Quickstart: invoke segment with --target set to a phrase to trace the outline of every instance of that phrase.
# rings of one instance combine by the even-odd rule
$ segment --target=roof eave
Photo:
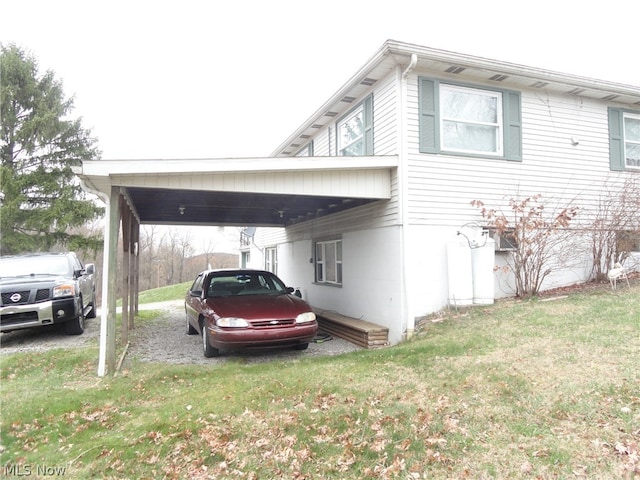
[[[317,110],[296,130],[272,152],[271,157],[280,155],[303,135],[313,124],[371,73],[384,59],[391,55],[407,59],[407,64],[412,54],[416,54],[419,62],[424,61],[450,63],[466,67],[504,74],[516,77],[529,79],[533,82],[538,81],[565,85],[577,88],[601,91],[609,95],[622,95],[640,98],[640,87],[543,69],[523,65],[421,46],[388,39],[379,50],[331,97]]]

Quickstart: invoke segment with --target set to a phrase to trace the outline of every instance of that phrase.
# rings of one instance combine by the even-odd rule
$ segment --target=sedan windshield
[[[207,290],[207,297],[217,297],[239,295],[278,295],[288,293],[284,284],[276,277],[265,272],[245,272],[238,274],[217,274],[212,277]]]
[[[65,256],[28,256],[26,257],[0,257],[0,277],[16,277],[38,275],[71,275],[69,263]]]

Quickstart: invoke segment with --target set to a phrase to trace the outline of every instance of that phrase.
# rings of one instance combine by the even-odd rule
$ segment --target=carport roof
[[[373,157],[328,157],[195,159],[103,160],[85,161],[74,171],[88,190],[109,197],[112,186],[120,189],[141,224],[194,225],[285,226],[368,203],[390,198],[391,172],[398,166],[397,156],[377,156]]]

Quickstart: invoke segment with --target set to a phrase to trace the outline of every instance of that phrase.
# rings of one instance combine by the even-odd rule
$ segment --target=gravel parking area
[[[140,305],[140,309],[158,310],[159,314],[156,318],[138,326],[130,332],[130,344],[124,362],[124,368],[134,360],[145,362],[161,362],[173,364],[214,364],[228,361],[263,362],[278,359],[298,359],[312,356],[335,355],[358,350],[362,348],[341,338],[334,337],[329,340],[318,339],[318,343],[311,343],[306,351],[286,349],[279,350],[227,352],[216,358],[204,358],[202,351],[202,344],[200,335],[186,336],[186,325],[183,301],[179,301]],[[5,333],[0,336],[0,354],[7,354],[19,352],[36,352],[56,348],[71,348],[89,345],[97,345],[99,341],[100,314],[98,318],[87,320],[84,334],[77,336],[69,336],[61,329],[55,327],[30,329]]]

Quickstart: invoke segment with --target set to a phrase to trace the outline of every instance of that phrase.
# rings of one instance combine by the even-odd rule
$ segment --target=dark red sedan
[[[222,350],[235,350],[249,348],[264,348],[287,347],[304,350],[317,334],[318,327],[315,315],[308,304],[293,293],[294,289],[286,286],[277,276],[267,271],[240,269],[234,270],[207,270],[198,275],[186,296],[185,305],[187,334],[202,334],[204,357],[218,356]]]

